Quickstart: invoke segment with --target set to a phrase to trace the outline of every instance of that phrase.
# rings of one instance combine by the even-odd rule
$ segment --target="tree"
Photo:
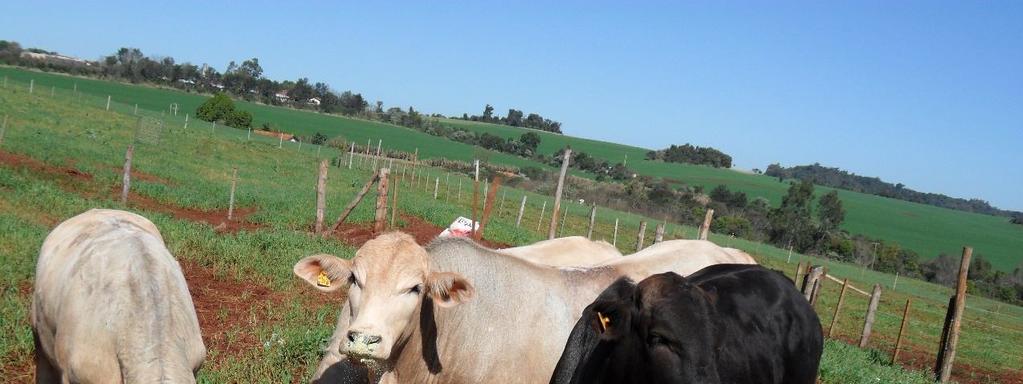
[[[783,199],[781,206],[771,211],[770,216],[771,229],[769,235],[772,242],[780,246],[792,246],[797,250],[802,252],[810,248],[814,242],[813,236],[817,231],[812,220],[809,205],[813,198],[813,184],[808,181],[802,181],[798,183],[792,183],[786,195]]]
[[[826,232],[830,232],[838,229],[844,219],[845,212],[841,201],[838,196],[838,192],[834,190],[824,195],[819,199],[817,212],[821,231]]]
[[[317,145],[321,145],[327,142],[328,139],[327,136],[319,132],[316,132],[312,138],[310,143]]]
[[[527,154],[523,154],[526,156],[530,156],[535,153],[541,141],[540,137],[537,133],[533,132],[527,132],[520,136],[519,141],[524,149],[528,150],[530,152]]]
[[[234,104],[230,97],[222,93],[218,93],[201,104],[196,111],[196,117],[202,120],[211,122],[218,121],[222,121],[228,118],[234,110]]]
[[[483,118],[483,121],[488,121],[488,122],[493,120],[493,116],[492,118],[494,108],[490,104],[486,104],[485,107],[482,118]]]
[[[226,125],[237,128],[250,128],[253,118],[251,113],[246,111],[238,110],[234,110],[226,117],[225,122]]]

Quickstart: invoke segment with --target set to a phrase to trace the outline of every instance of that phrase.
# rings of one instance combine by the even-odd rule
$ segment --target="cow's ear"
[[[716,305],[719,296],[716,287],[712,286],[705,288],[699,288],[702,292],[704,296],[711,305]]]
[[[458,273],[450,272],[432,272],[428,278],[428,293],[436,305],[447,308],[456,306],[469,300],[474,296],[475,292],[474,288],[470,281]]]
[[[591,315],[586,317],[590,319],[590,327],[596,331],[601,341],[616,341],[620,339],[627,333],[631,326],[632,315],[631,308],[628,302],[620,300],[600,300],[593,303],[587,310]]]
[[[351,272],[351,262],[332,255],[324,254],[318,254],[303,258],[293,266],[293,270],[294,274],[318,289],[327,292],[334,291],[344,286],[347,286],[350,280]]]

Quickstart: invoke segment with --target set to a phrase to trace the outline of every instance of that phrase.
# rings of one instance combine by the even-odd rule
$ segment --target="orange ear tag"
[[[321,287],[329,287],[331,286],[331,282],[327,275],[324,271],[320,271],[317,277],[317,285]]]
[[[604,316],[601,312],[597,312],[598,317],[598,321],[599,319],[602,330],[602,332],[606,332],[609,324],[611,323],[611,319],[608,317]]]

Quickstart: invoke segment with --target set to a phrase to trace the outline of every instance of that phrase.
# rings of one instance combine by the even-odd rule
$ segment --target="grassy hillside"
[[[355,250],[345,237],[322,238],[308,233],[313,215],[317,159],[337,155],[334,150],[288,144],[279,149],[276,142],[232,129],[182,128],[184,119],[142,109],[140,113],[167,124],[136,147],[133,169],[140,173],[132,184],[133,195],[126,207],[115,200],[123,154],[136,126],[132,105],[116,104],[109,113],[94,101],[80,103],[68,91],[49,98],[48,89],[29,97],[22,82],[0,91],[0,115],[11,116],[0,153],[0,319],[0,376],[11,382],[29,382],[33,343],[27,316],[35,257],[47,232],[62,220],[92,207],[124,208],[139,212],[157,223],[172,253],[183,263],[199,312],[209,356],[200,374],[200,382],[304,382],[313,371],[339,308],[338,296],[314,293],[291,276],[291,265],[303,256],[324,251],[350,258]],[[764,264],[792,276],[796,261],[812,261],[864,288],[876,283],[886,287],[870,347],[865,351],[833,341],[827,343],[821,372],[824,383],[926,382],[926,373],[909,372],[885,362],[884,356],[891,350],[904,300],[913,297],[914,307],[903,365],[925,369],[937,343],[949,289],[917,280],[903,279],[892,290],[893,276],[795,254],[789,262],[786,250],[713,234],[716,243],[748,250]],[[990,372],[1019,376],[1018,361],[1023,355],[1023,309],[971,296],[966,312],[957,365],[959,377],[993,380]],[[421,182],[397,181],[405,224],[416,218],[435,224],[446,224],[456,215],[469,215],[470,182],[463,176],[427,168]],[[497,206],[487,239],[517,245],[541,239],[550,211],[550,198],[506,187],[506,206]],[[354,168],[329,168],[327,217],[335,217],[370,174],[367,164]],[[238,202],[246,227],[239,231],[224,231],[195,220],[196,211],[223,219],[231,168],[239,167]],[[635,249],[636,224],[649,218],[600,209],[595,237],[613,239],[614,218],[620,219],[619,249]],[[854,339],[863,323],[866,298],[850,293],[837,326],[838,340]],[[569,203],[563,235],[585,234],[587,207]],[[823,324],[829,324],[839,288],[828,281],[817,308]],[[373,217],[372,193],[354,212],[351,220],[364,223]],[[523,194],[529,197],[523,227],[514,226],[515,209]],[[692,237],[695,228],[668,226],[667,238]],[[433,198],[431,180],[440,184],[438,198]],[[543,200],[547,202],[547,215],[541,218]],[[167,212],[189,210],[189,215]],[[652,241],[652,228],[644,241]]]
[[[847,214],[842,228],[850,232],[893,241],[918,252],[924,259],[931,259],[941,253],[955,255],[963,245],[971,245],[1000,270],[1009,271],[1023,263],[1023,226],[1009,224],[1007,218],[959,211],[844,190],[838,190]],[[628,156],[628,166],[639,173],[694,185],[704,186],[707,190],[722,184],[733,190],[743,191],[751,197],[763,197],[778,206],[789,185],[771,177],[703,166],[644,160],[647,149],[532,130],[540,134],[542,138],[539,152],[550,154],[567,145],[575,149],[614,163],[622,161]],[[481,132],[487,132],[503,137],[517,137],[528,130],[504,125],[458,120],[444,119],[445,124]],[[683,144],[686,138],[666,138],[665,145],[672,143]],[[818,196],[835,188],[818,186],[816,190]]]
[[[934,258],[940,253],[955,255],[962,245],[972,245],[978,254],[987,257],[999,270],[1010,271],[1023,261],[1023,226],[1010,225],[1004,218],[963,212],[853,192],[839,190],[847,212],[843,228],[849,231],[896,242],[919,253],[923,258]],[[410,129],[387,124],[243,102],[238,102],[239,107],[253,113],[256,126],[266,121],[287,132],[302,134],[322,133],[332,137],[339,136],[361,142],[382,139],[385,147],[408,151],[419,149],[421,158],[444,158],[469,161],[479,152],[486,152],[491,162],[521,166],[546,166],[534,161],[490,151],[429,135]],[[640,173],[709,188],[723,184],[731,189],[745,192],[751,197],[764,197],[777,205],[788,187],[774,178],[700,166],[649,161],[643,159],[646,149],[605,142],[539,132],[542,138],[540,149],[541,153],[552,153],[565,145],[612,162],[622,161],[628,155],[628,165]],[[70,91],[75,85],[90,105],[104,105],[109,94],[119,108],[132,108],[136,103],[145,110],[163,111],[176,102],[180,107],[180,114],[191,113],[207,97],[174,90],[124,84],[35,72],[0,66],[0,75],[24,85],[34,78],[38,94],[49,94],[51,86]],[[524,129],[500,125],[444,119],[443,123],[507,137],[519,137]],[[192,127],[209,124],[193,120]],[[818,187],[818,194],[827,192],[830,188]],[[684,138],[668,138],[673,142],[685,142]]]

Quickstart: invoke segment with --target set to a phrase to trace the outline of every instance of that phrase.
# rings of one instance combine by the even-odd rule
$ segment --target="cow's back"
[[[777,272],[757,266],[724,264],[708,267],[689,276],[689,281],[707,291],[715,292],[714,308],[716,312],[710,321],[714,322],[718,330],[716,337],[722,342],[717,360],[721,382],[747,383],[752,382],[795,383],[811,383],[815,381],[823,345],[823,337],[819,319],[813,309],[787,278]]]
[[[182,382],[194,381],[193,372],[203,361],[205,353],[192,301],[179,266],[167,250],[157,228],[145,218],[128,212],[109,210],[91,210],[63,222],[49,234],[42,247],[37,264],[32,311],[32,324],[37,340],[37,361],[51,365],[55,372],[40,372],[41,380],[50,375],[66,375],[71,381],[92,382],[107,382],[113,379],[157,381],[161,379]]]

